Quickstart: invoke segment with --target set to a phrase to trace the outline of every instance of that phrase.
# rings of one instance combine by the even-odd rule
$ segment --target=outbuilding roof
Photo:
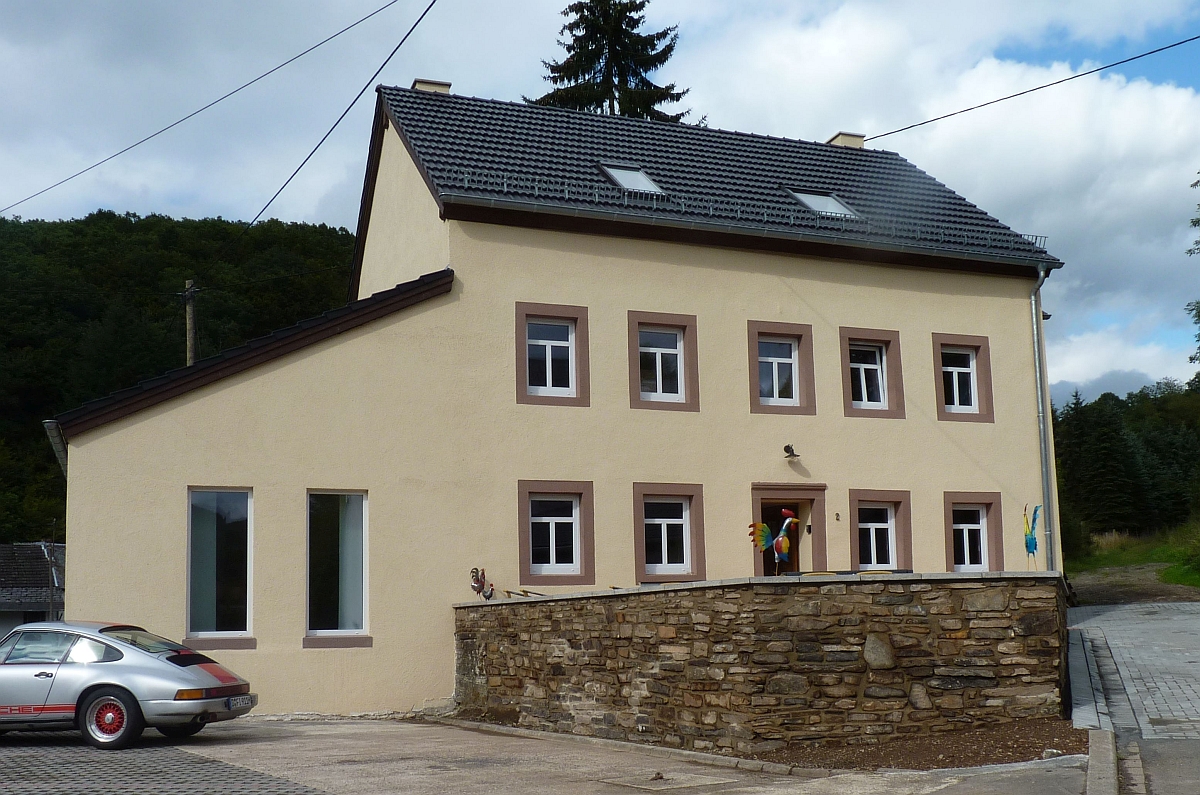
[[[65,557],[65,545],[44,543],[17,543],[13,544],[0,544],[0,610],[48,610],[50,604],[55,603],[61,606],[63,598],[63,569]]]
[[[747,237],[809,244],[815,254],[1026,275],[1062,265],[1042,247],[1043,239],[1017,233],[894,152],[821,143],[425,91],[380,86],[380,110],[397,128],[445,217],[662,237],[670,230],[710,234],[698,242],[743,246]],[[853,214],[823,212],[810,208],[796,193],[833,197]],[[627,190],[613,174],[614,168],[642,172],[629,184],[654,185],[660,190]],[[369,214],[370,187],[364,193],[364,216]],[[721,234],[739,236],[739,240],[719,239]],[[367,224],[361,219],[359,246]],[[978,267],[986,263],[1009,268]]]

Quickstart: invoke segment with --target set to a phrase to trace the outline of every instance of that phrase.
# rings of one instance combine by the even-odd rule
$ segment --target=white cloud
[[[1138,371],[1148,373],[1158,378],[1169,376],[1185,382],[1197,371],[1197,366],[1188,363],[1188,357],[1194,348],[1169,346],[1156,342],[1140,342],[1130,339],[1122,327],[1110,328],[1071,335],[1047,344],[1048,369],[1051,382],[1063,381],[1078,382],[1090,381],[1110,371]]]

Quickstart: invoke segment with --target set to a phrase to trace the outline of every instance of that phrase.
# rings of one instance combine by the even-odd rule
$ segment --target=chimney
[[[826,141],[827,144],[852,148],[864,148],[865,139],[865,135],[861,133],[857,133],[841,131]]]
[[[412,82],[411,89],[446,94],[450,93],[451,83],[437,80],[418,78]]]

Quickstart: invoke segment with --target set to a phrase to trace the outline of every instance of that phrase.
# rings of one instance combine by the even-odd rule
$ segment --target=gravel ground
[[[880,744],[810,748],[796,745],[757,756],[763,760],[815,768],[857,770],[899,769],[914,770],[933,770],[1028,761],[1043,758],[1043,753],[1050,749],[1067,754],[1086,754],[1088,750],[1088,732],[1074,729],[1070,721],[1038,718],[1018,720],[975,730],[916,736],[902,736]]]
[[[1200,601],[1200,589],[1190,586],[1159,582],[1159,573],[1171,564],[1155,563],[1123,567],[1103,568],[1071,575],[1069,579],[1080,605],[1099,604],[1119,604],[1139,602],[1185,602]]]

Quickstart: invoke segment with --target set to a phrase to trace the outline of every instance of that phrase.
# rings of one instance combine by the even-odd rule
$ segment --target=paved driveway
[[[23,795],[47,793],[205,793],[307,795],[375,795],[385,793],[484,795],[491,792],[525,795],[608,795],[663,790],[683,793],[857,795],[1014,795],[1081,795],[1086,774],[1078,758],[1066,758],[1013,769],[984,769],[968,772],[853,774],[806,780],[727,769],[651,756],[636,749],[610,748],[557,737],[530,739],[464,730],[443,725],[360,721],[298,722],[245,719],[210,727],[189,741],[173,743],[148,730],[141,745],[124,752],[95,752],[70,735],[5,735],[0,741],[0,791]]]
[[[1200,603],[1150,603],[1072,608],[1069,622],[1084,633],[1094,650],[1119,746],[1132,754],[1135,748],[1140,754],[1152,795],[1197,795],[1200,791]]]

